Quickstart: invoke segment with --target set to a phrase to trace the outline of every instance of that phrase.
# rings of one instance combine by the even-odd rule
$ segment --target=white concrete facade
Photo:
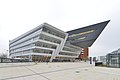
[[[43,23],[43,24],[33,29],[18,37],[10,41],[9,46],[9,54],[10,52],[9,56],[12,58],[27,58],[32,61],[42,61],[42,59],[44,59],[43,61],[48,61],[52,62],[54,58],[55,59],[60,59],[65,60],[63,59],[69,60],[73,60],[78,57],[81,51],[81,48],[76,46],[71,45],[67,40],[68,36],[68,33],[65,32],[50,25],[46,23]]]

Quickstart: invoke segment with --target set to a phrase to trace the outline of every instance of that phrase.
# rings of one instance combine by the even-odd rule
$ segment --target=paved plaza
[[[100,67],[96,67],[93,65],[89,64],[89,62],[60,62],[58,63],[37,63],[39,64],[31,63],[0,63],[0,80],[120,80],[120,69],[118,68],[112,68]]]

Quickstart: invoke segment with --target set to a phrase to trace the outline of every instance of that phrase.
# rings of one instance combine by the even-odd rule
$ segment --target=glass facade
[[[115,51],[114,51],[111,53],[107,54],[106,59],[106,63],[108,67],[115,67],[120,68],[120,49],[119,49]]]

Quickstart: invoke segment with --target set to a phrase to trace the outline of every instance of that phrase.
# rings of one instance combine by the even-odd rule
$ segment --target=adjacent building
[[[102,62],[104,66],[105,64],[106,66],[106,55],[104,56],[100,56],[98,57],[98,61]]]
[[[83,60],[87,60],[89,57],[89,48],[82,48],[82,50],[79,56],[80,59]]]
[[[110,21],[106,21],[104,22],[103,22],[96,24],[81,28],[73,30],[67,32],[61,31],[63,30],[58,29],[51,25],[46,23],[44,23],[37,27],[31,30],[16,38],[12,40],[10,40],[9,45],[9,56],[12,58],[18,58],[29,59],[31,61],[38,61],[42,62],[51,61],[49,62],[56,61],[73,61],[77,58],[78,58],[83,48],[87,48],[91,46],[98,37],[108,23]]]
[[[108,67],[115,67],[120,68],[120,49],[116,50],[106,55],[106,63]]]

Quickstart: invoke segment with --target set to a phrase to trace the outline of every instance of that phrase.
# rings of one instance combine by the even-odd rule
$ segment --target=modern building
[[[12,40],[10,40],[9,45],[9,54],[11,58],[20,58],[29,59],[31,61],[39,61],[43,62],[50,61],[50,62],[55,61],[73,61],[78,57],[82,50],[82,48],[86,48],[91,46],[98,37],[110,20],[96,24],[81,28],[73,30],[66,32],[63,31],[54,27],[53,26],[46,23],[44,23],[41,25],[31,30],[16,38]]]
[[[116,50],[106,55],[106,63],[108,67],[115,67],[120,68],[120,49]]]
[[[105,64],[106,66],[106,56],[99,56],[98,59],[98,61],[102,62],[104,66]]]

